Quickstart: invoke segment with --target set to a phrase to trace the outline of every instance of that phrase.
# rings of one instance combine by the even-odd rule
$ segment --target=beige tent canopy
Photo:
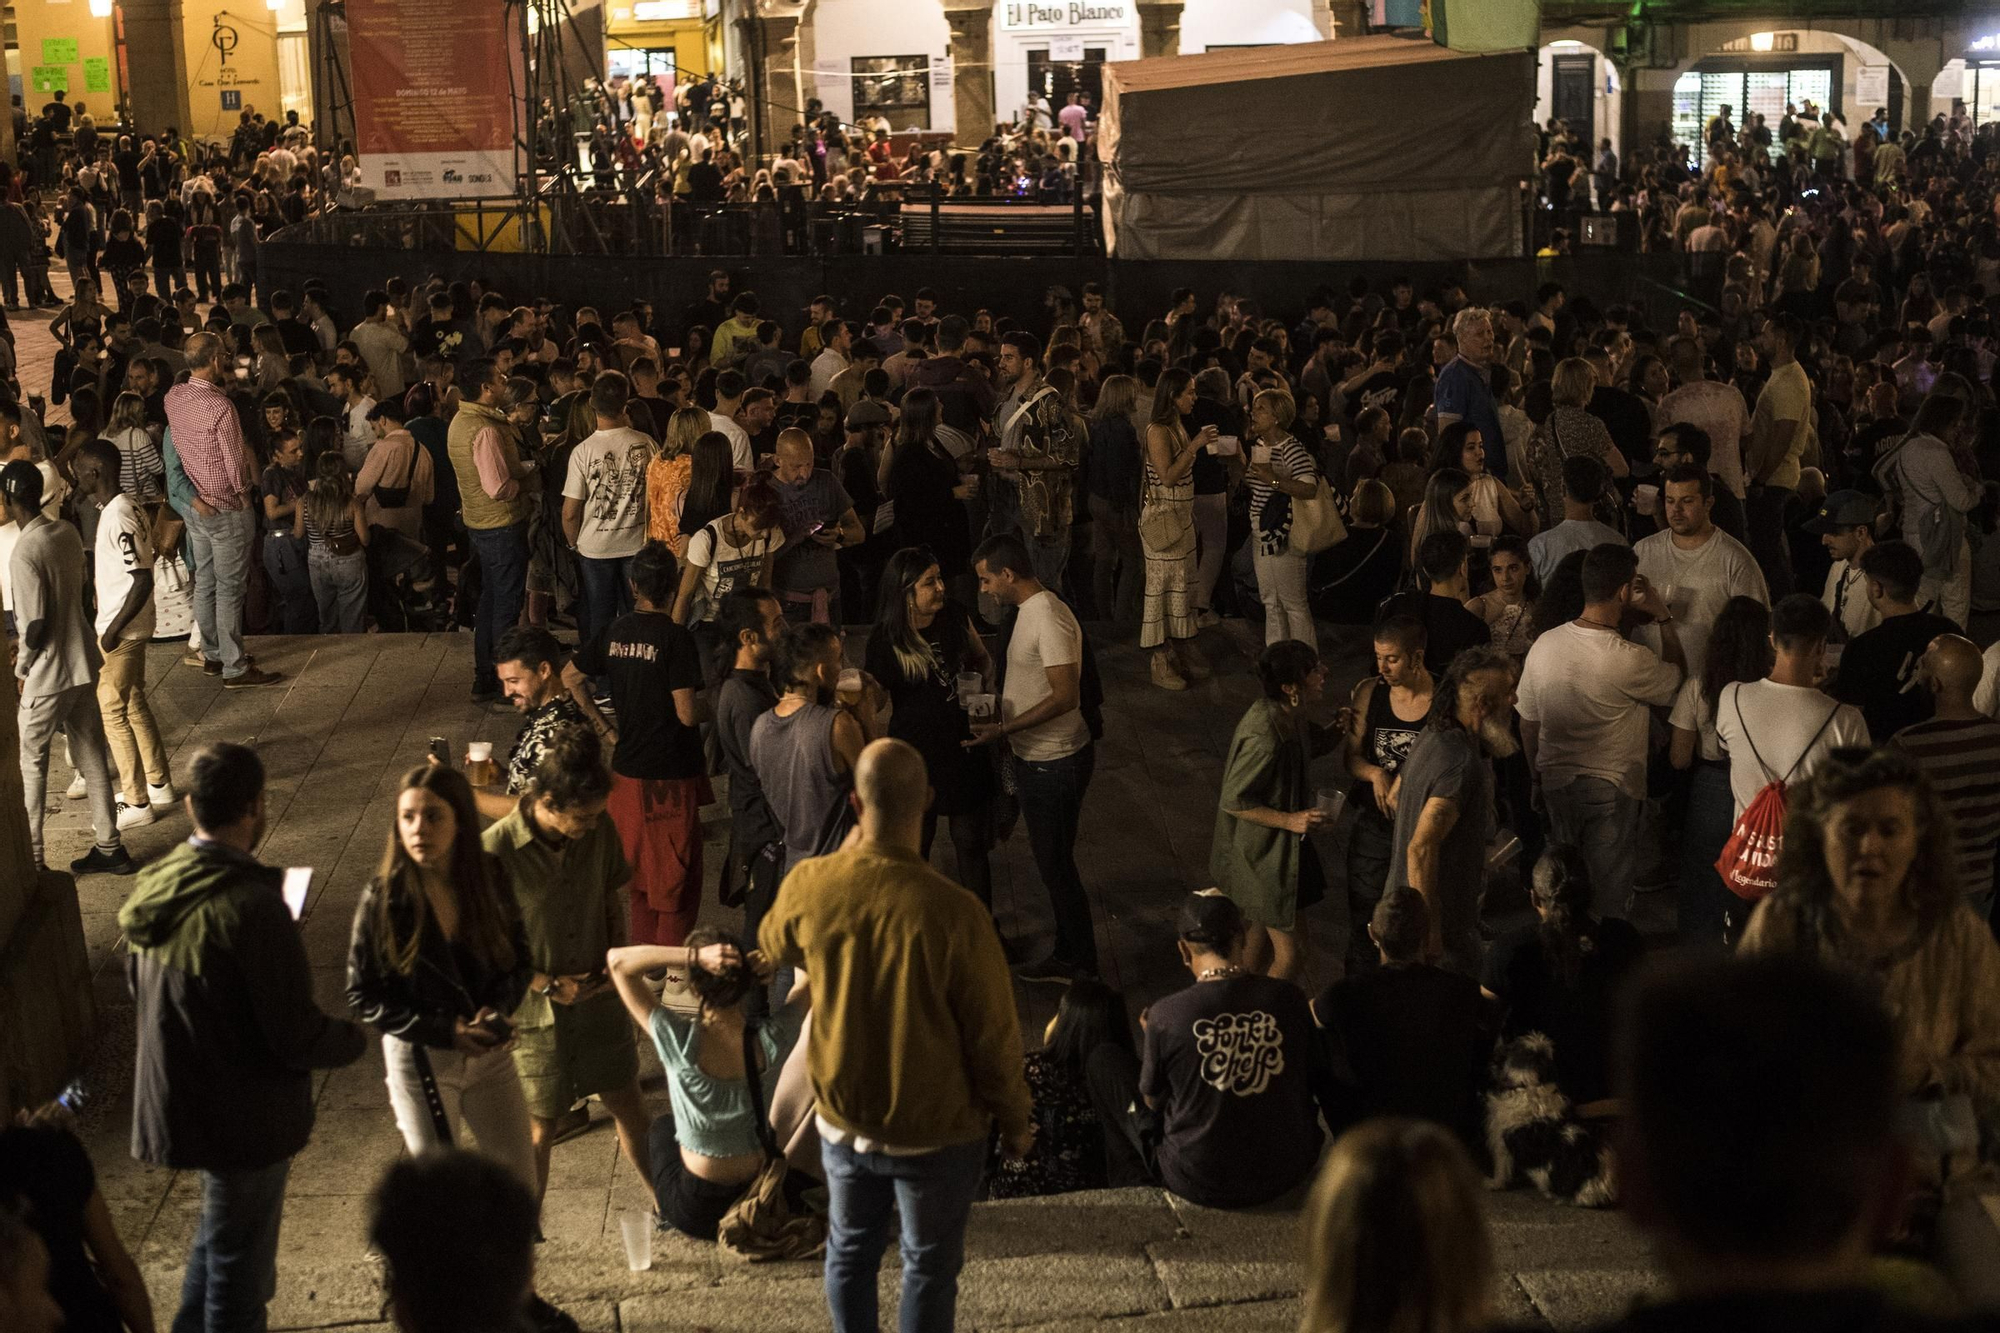
[[[1418,40],[1381,36],[1106,64],[1098,146],[1104,169],[1104,209],[1111,255],[1133,259],[1233,259],[1410,260],[1500,257],[1520,254],[1520,183],[1533,170],[1534,53],[1464,54]]]

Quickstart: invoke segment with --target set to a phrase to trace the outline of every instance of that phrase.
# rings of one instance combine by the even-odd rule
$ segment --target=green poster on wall
[[[45,38],[42,42],[42,65],[63,65],[76,63],[79,58],[78,41],[74,38]]]
[[[90,57],[83,60],[85,87],[88,92],[111,92],[110,62],[108,57]]]
[[[32,69],[32,85],[35,91],[40,93],[69,92],[68,68],[58,65],[37,65]]]

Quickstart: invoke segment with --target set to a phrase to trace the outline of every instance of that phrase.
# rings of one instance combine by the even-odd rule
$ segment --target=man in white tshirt
[[[981,593],[1017,610],[1007,649],[1007,669],[999,721],[973,725],[974,745],[1005,739],[1012,752],[1015,786],[1037,867],[1052,900],[1057,938],[1050,957],[1019,969],[1026,981],[1067,981],[1096,975],[1098,962],[1090,905],[1073,858],[1081,811],[1094,766],[1093,739],[1080,707],[1084,649],[1082,630],[1070,609],[1037,579],[1027,549],[1018,537],[1006,533],[987,539],[974,554]]]
[[[1579,847],[1590,869],[1595,913],[1601,917],[1623,917],[1634,883],[1638,824],[1645,795],[1650,708],[1674,701],[1686,663],[1672,616],[1658,589],[1637,572],[1638,557],[1631,549],[1605,543],[1587,552],[1581,572],[1586,603],[1581,617],[1541,634],[1530,650],[1517,691],[1525,753],[1558,839]],[[1621,633],[1629,613],[1659,626],[1665,658]]]
[[[101,509],[95,536],[93,565],[97,612],[93,629],[104,657],[97,685],[97,700],[110,752],[122,777],[122,792],[116,799],[116,820],[120,831],[150,823],[170,812],[176,797],[171,785],[168,758],[145,693],[145,650],[156,625],[152,599],[154,552],[149,519],[130,496],[119,490],[120,453],[108,440],[98,439],[83,444],[73,464],[79,491]]]
[[[1878,498],[1858,490],[1841,490],[1828,495],[1816,515],[1803,525],[1807,531],[1821,535],[1822,543],[1834,558],[1821,599],[1832,616],[1830,644],[1841,645],[1880,624],[1881,617],[1867,596],[1867,580],[1860,567],[1860,557],[1874,542],[1874,525],[1879,507]]]
[[[755,471],[755,459],[749,435],[735,419],[747,386],[746,380],[741,372],[733,369],[724,369],[716,376],[715,385],[717,400],[716,408],[710,413],[711,429],[729,438],[732,452],[732,465],[740,474]]]
[[[627,563],[646,543],[645,476],[654,446],[650,437],[628,425],[625,412],[630,393],[629,381],[621,372],[605,371],[594,380],[589,394],[598,429],[576,445],[570,457],[563,492],[562,520],[565,537],[577,553],[583,594],[578,625],[582,643],[590,643],[597,632],[634,607],[627,577]]]
[[[1794,784],[1807,778],[1828,752],[1842,746],[1867,746],[1871,743],[1867,725],[1859,709],[1833,700],[1820,689],[1826,640],[1833,624],[1831,614],[1818,599],[1803,593],[1782,598],[1772,614],[1773,666],[1766,680],[1725,685],[1718,694],[1715,721],[1716,736],[1728,754],[1735,817],[1739,817],[1770,781]]]
[[[1691,424],[1706,432],[1711,445],[1709,465],[1739,499],[1746,495],[1741,446],[1749,430],[1750,413],[1742,392],[1733,385],[1704,378],[1702,344],[1697,337],[1682,334],[1669,341],[1670,367],[1678,386],[1661,399],[1656,413],[1659,430],[1677,424]]]
[[[849,367],[848,353],[852,343],[852,325],[843,319],[829,318],[821,323],[819,327],[822,349],[811,363],[810,393],[815,403],[831,389],[835,379]]]
[[[1712,523],[1714,480],[1703,467],[1685,462],[1667,470],[1663,477],[1662,508],[1668,527],[1639,541],[1635,546],[1640,574],[1658,590],[1671,612],[1690,670],[1700,671],[1710,633],[1724,606],[1735,596],[1746,596],[1769,605],[1764,576],[1747,548]],[[1648,630],[1635,637],[1658,650],[1658,633]]]

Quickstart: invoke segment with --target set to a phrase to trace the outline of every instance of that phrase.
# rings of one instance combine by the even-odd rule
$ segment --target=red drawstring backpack
[[[1782,780],[1776,777],[1762,759],[1741,715],[1740,693],[1733,699],[1739,726],[1767,780],[1736,821],[1714,868],[1727,888],[1743,900],[1754,902],[1769,894],[1776,887],[1776,865],[1781,851],[1787,806],[1787,784],[1829,726],[1841,706],[1837,703]]]

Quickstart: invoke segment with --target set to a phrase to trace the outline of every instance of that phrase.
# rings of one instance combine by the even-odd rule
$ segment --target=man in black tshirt
[[[1850,640],[1840,655],[1832,694],[1840,701],[1861,708],[1871,736],[1881,743],[1909,725],[1929,719],[1934,709],[1931,695],[1917,680],[1917,666],[1935,637],[1963,633],[1958,624],[1915,601],[1923,570],[1922,557],[1904,541],[1874,543],[1858,558],[1867,594],[1882,623]]]
[[[1434,676],[1442,676],[1458,653],[1469,647],[1490,644],[1491,632],[1485,621],[1463,605],[1469,596],[1469,538],[1454,529],[1432,532],[1419,546],[1416,564],[1429,583],[1428,591],[1411,591],[1390,599],[1382,608],[1382,618],[1400,614],[1416,618],[1425,628],[1425,663]]]
[[[1246,918],[1232,900],[1214,890],[1191,895],[1181,911],[1178,950],[1196,983],[1157,1002],[1141,1015],[1145,1049],[1137,1088],[1146,1105],[1162,1118],[1157,1170],[1164,1187],[1200,1206],[1221,1208],[1251,1207],[1278,1199],[1310,1179],[1323,1142],[1316,1109],[1326,1091],[1322,1057],[1305,996],[1292,984],[1245,971]]]
[[[679,946],[696,923],[702,880],[701,806],[712,800],[701,741],[697,697],[704,685],[699,651],[691,631],[673,621],[670,611],[679,582],[678,561],[663,543],[649,543],[626,565],[636,610],[613,620],[577,651],[562,673],[571,697],[613,746],[613,787],[607,807],[633,870],[630,899],[631,943]],[[607,725],[588,686],[592,677],[609,680],[615,723]]]
[[[723,893],[740,893],[745,917],[744,938],[755,939],[757,927],[775,900],[783,859],[783,831],[766,797],[750,755],[750,738],[756,719],[776,705],[779,693],[769,676],[768,660],[784,622],[781,603],[766,589],[747,587],[733,590],[723,597],[714,622],[720,634],[723,660],[710,666],[724,673],[715,702],[715,733],[729,781],[732,874]]]
[[[1486,1084],[1498,1015],[1473,979],[1421,961],[1430,933],[1430,913],[1422,893],[1404,886],[1384,893],[1366,929],[1380,957],[1380,968],[1332,984],[1313,1002],[1313,1014],[1323,1033],[1333,1087],[1334,1133],[1373,1116],[1390,1115],[1430,1120],[1455,1132],[1470,1151],[1481,1151],[1483,1116],[1480,1094]]]

